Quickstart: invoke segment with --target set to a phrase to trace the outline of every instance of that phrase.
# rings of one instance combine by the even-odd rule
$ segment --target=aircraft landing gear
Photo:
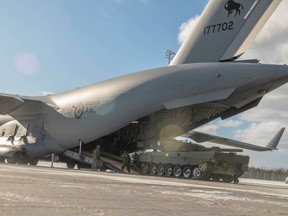
[[[73,160],[67,160],[66,164],[68,169],[74,169],[74,168],[76,164]]]
[[[12,157],[8,158],[7,159],[7,163],[16,164],[28,165],[29,164],[35,166],[37,165],[38,161],[38,159],[34,158],[28,158],[27,155],[21,152],[16,152]]]
[[[1,156],[0,157],[0,163],[5,163],[5,158]]]
[[[36,166],[37,165],[39,160],[35,158],[28,158],[28,163],[33,166]]]
[[[7,158],[7,163],[16,164],[22,164],[26,165],[28,164],[28,160],[27,156],[21,153],[22,152],[17,152],[11,157]]]

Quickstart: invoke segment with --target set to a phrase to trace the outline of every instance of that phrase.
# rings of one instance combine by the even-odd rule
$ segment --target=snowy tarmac
[[[0,164],[0,215],[80,215],[146,215],[220,215],[288,215],[288,187],[285,183],[240,179],[239,185],[160,177],[122,174],[65,169],[65,164],[55,163],[53,169],[48,162],[41,162],[38,167],[6,164]]]

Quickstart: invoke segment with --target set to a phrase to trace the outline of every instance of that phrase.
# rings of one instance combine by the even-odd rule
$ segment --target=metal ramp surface
[[[121,157],[110,154],[103,152],[101,152],[101,159],[102,165],[104,168],[104,169],[113,171],[111,172],[122,173],[121,169],[122,165],[122,159]],[[79,152],[78,152],[70,150],[67,150],[61,154],[61,156],[74,160],[74,161],[82,163],[86,165],[90,165],[91,166],[93,162],[92,155],[90,152],[82,151],[80,155]],[[132,174],[136,174],[139,173],[135,168],[134,166],[130,165],[131,172]]]

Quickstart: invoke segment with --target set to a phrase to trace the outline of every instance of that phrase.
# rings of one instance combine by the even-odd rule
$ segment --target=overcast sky
[[[50,93],[58,93],[125,74],[156,67],[168,65],[164,54],[166,49],[177,51],[184,39],[191,30],[206,4],[206,0],[181,1],[177,0],[88,0],[83,1],[75,0],[24,0],[0,0],[1,4],[0,21],[1,30],[0,45],[0,69],[1,79],[0,92],[30,95],[40,95]],[[280,128],[288,125],[288,115],[286,111],[288,107],[287,97],[288,85],[285,86],[268,95],[263,99],[258,107],[226,121],[217,120],[200,129],[207,132],[261,145],[265,145]],[[248,51],[242,58],[258,58],[264,63],[270,63],[285,64],[288,59],[288,30],[287,1],[285,0],[279,7],[259,35]],[[287,129],[276,152],[261,153],[245,152],[251,156],[251,165],[267,167],[283,167],[288,168],[288,129]]]

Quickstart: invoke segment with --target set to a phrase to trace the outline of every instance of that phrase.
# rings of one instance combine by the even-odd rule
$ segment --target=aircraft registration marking
[[[77,119],[81,118],[83,115],[84,114],[95,114],[98,106],[99,106],[100,102],[97,102],[93,104],[86,104],[82,103],[75,105],[67,107],[65,107],[59,112],[62,113],[64,116],[69,117],[75,117]]]
[[[110,112],[114,109],[115,101],[106,99],[107,100],[96,101],[92,102],[80,103],[79,104],[66,107],[63,107],[59,112],[63,115],[69,118],[73,117],[74,118],[79,119],[85,116],[90,115],[104,115]]]
[[[233,28],[234,26],[234,22],[232,21],[228,22],[220,23],[212,25],[211,25],[204,27],[204,35],[206,35],[222,32],[229,31],[235,29]]]

